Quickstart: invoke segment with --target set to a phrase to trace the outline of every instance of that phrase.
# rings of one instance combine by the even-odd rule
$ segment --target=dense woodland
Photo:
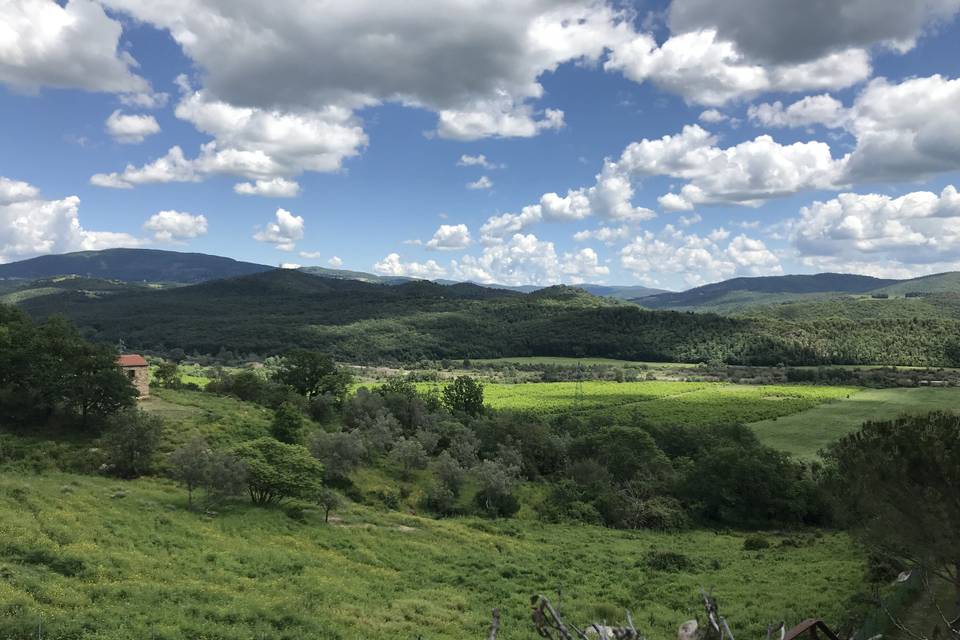
[[[816,313],[794,320],[781,317],[729,317],[705,313],[645,310],[633,304],[595,297],[570,287],[553,287],[526,295],[465,284],[446,286],[421,281],[392,286],[316,277],[289,271],[272,272],[166,290],[135,290],[99,297],[77,292],[27,299],[20,305],[38,319],[62,312],[91,340],[162,354],[178,348],[190,353],[215,355],[223,349],[237,353],[278,354],[296,346],[317,349],[351,362],[408,362],[423,359],[453,359],[532,355],[618,358],[630,360],[725,363],[751,365],[888,364],[915,366],[951,366],[960,364],[960,321],[951,307],[942,313],[895,314],[891,317],[852,317],[842,314]]]

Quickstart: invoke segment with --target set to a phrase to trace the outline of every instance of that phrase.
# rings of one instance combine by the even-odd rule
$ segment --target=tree
[[[477,466],[474,472],[479,485],[479,489],[474,499],[475,506],[484,514],[490,517],[509,517],[515,514],[519,509],[520,505],[513,493],[517,480],[518,469],[514,467],[508,467],[498,462],[490,460],[485,460]]]
[[[188,490],[188,507],[193,508],[193,491],[204,484],[208,476],[210,459],[212,453],[208,444],[201,436],[195,436],[186,443],[172,452],[168,459],[171,470],[171,476]]]
[[[290,403],[285,402],[275,411],[270,430],[272,436],[279,441],[288,444],[295,444],[301,442],[303,435],[304,423],[302,414],[297,407]]]
[[[247,487],[253,503],[262,505],[280,502],[288,498],[298,498],[309,499],[317,495],[322,487],[324,466],[312,456],[306,447],[283,443],[273,438],[265,437],[241,444],[233,449],[232,453],[245,464],[247,471]]]
[[[138,393],[129,380],[119,369],[116,362],[116,352],[109,348],[79,342],[70,350],[65,366],[67,373],[63,387],[66,403],[78,413],[82,426],[88,426],[92,419],[100,419],[124,409],[134,406]]]
[[[324,522],[329,524],[329,518],[331,511],[338,508],[343,502],[339,494],[335,491],[329,488],[323,487],[317,494],[315,498],[316,503],[324,510]]]
[[[343,399],[352,381],[352,374],[338,367],[331,357],[320,352],[303,349],[295,349],[285,355],[278,370],[274,376],[277,381],[293,388],[300,394],[308,398],[328,394],[339,400]]]
[[[453,382],[445,386],[442,393],[444,405],[451,411],[465,413],[472,416],[476,416],[482,414],[484,403],[484,395],[483,384],[468,376],[458,376]]]
[[[149,473],[154,469],[156,453],[161,442],[164,426],[162,418],[134,409],[127,409],[108,418],[100,443],[101,448],[105,451],[108,472],[124,479],[132,479]]]
[[[826,452],[828,467],[826,484],[835,500],[838,518],[849,526],[875,552],[943,579],[953,586],[956,599],[954,616],[960,616],[960,497],[960,416],[941,412],[903,417],[891,421],[865,423],[860,430],[834,443]],[[953,628],[960,630],[960,617],[953,621]]]
[[[175,361],[163,361],[155,368],[154,373],[155,378],[160,385],[166,388],[178,388],[181,384],[181,380],[178,363]]]
[[[310,442],[310,450],[313,455],[324,464],[327,481],[340,482],[346,480],[351,472],[359,466],[367,455],[367,450],[359,433],[355,431],[330,433],[320,432],[314,435]]]
[[[412,475],[413,470],[425,468],[427,461],[427,455],[419,441],[413,439],[401,438],[392,449],[389,457],[391,462],[399,467],[402,479],[408,480]]]

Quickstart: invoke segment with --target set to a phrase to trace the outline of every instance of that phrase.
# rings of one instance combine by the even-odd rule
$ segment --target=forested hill
[[[131,282],[195,283],[210,280],[253,274],[273,270],[270,266],[238,261],[230,258],[196,253],[187,253],[147,249],[120,249],[78,252],[59,255],[47,255],[17,262],[0,265],[0,278],[13,279],[34,279],[68,275]]]
[[[960,364],[960,323],[951,319],[852,320],[840,318],[794,322],[768,317],[744,318],[643,309],[635,305],[596,297],[576,288],[559,286],[524,294],[467,284],[441,285],[421,280],[394,286],[316,277],[294,271],[276,270],[264,273],[166,290],[132,290],[94,299],[80,292],[24,300],[21,306],[37,318],[60,313],[72,319],[89,338],[112,343],[122,340],[129,348],[160,352],[176,348],[214,355],[223,350],[244,354],[274,355],[295,346],[323,349],[343,360],[357,362],[413,361],[423,358],[477,358],[532,355],[591,356],[639,360],[763,364],[865,363],[940,366]]]
[[[845,294],[870,292],[885,286],[896,284],[901,281],[853,274],[824,273],[812,275],[791,275],[735,278],[694,288],[687,291],[676,293],[663,293],[643,298],[637,302],[648,308],[687,308],[700,307],[718,304],[736,294],[741,294],[739,298],[748,299],[744,294],[757,294],[754,301],[759,302],[771,294],[785,294],[787,298],[812,294],[836,293]]]

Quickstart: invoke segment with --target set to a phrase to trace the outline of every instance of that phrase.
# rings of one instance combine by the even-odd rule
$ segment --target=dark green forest
[[[292,271],[271,272],[166,290],[135,290],[94,299],[81,291],[24,300],[21,306],[37,319],[60,313],[73,320],[87,339],[161,354],[173,349],[213,355],[226,350],[236,353],[277,354],[294,347],[320,349],[342,360],[357,362],[409,362],[424,358],[485,358],[528,355],[619,358],[635,360],[721,363],[758,365],[883,364],[910,366],[960,366],[960,321],[952,312],[861,316],[832,312],[829,304],[823,313],[799,313],[796,320],[780,316],[728,317],[706,313],[647,310],[633,304],[592,296],[576,288],[556,286],[525,295],[468,284],[441,285],[421,280],[393,286],[316,277]],[[877,300],[877,304],[904,302]]]

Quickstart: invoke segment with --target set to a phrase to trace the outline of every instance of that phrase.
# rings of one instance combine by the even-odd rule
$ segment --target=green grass
[[[530,594],[563,588],[563,608],[570,620],[615,619],[629,606],[638,625],[651,640],[674,638],[678,624],[699,614],[698,588],[712,586],[736,634],[761,638],[768,622],[785,619],[790,625],[810,616],[836,623],[847,599],[861,586],[864,558],[843,534],[801,535],[800,546],[779,546],[757,552],[742,551],[743,536],[736,533],[693,532],[680,534],[614,531],[585,526],[544,525],[536,522],[459,519],[440,521],[352,506],[342,511],[336,524],[324,525],[319,514],[309,512],[303,522],[288,517],[282,509],[257,509],[238,503],[209,516],[186,511],[186,493],[164,480],[126,482],[62,474],[32,476],[0,472],[0,637],[19,639],[41,637],[108,640],[188,638],[205,639],[401,638],[464,639],[484,637],[492,606],[503,608],[503,639],[535,638],[527,615]],[[681,552],[693,562],[693,570],[675,572],[653,571],[643,560],[653,550]]]
[[[202,392],[164,389],[151,389],[151,396],[140,403],[141,409],[166,419],[165,448],[171,450],[194,435],[202,435],[210,444],[221,447],[227,446],[266,435],[272,420],[272,412],[268,409],[252,403],[243,402],[235,398]]]
[[[904,413],[918,413],[939,410],[960,410],[960,388],[908,388],[904,389],[866,389],[853,394],[841,401],[820,405],[793,415],[755,422],[750,425],[757,433],[762,441],[772,447],[786,451],[803,458],[814,458],[819,450],[831,442],[855,430],[864,422],[870,420],[888,420]]]
[[[700,425],[746,423],[789,415],[808,410],[822,403],[836,401],[856,392],[857,388],[807,385],[739,385],[703,382],[651,381],[622,383],[598,381],[582,382],[582,399],[577,402],[575,382],[534,383],[524,384],[485,384],[485,402],[494,409],[525,411],[547,416],[569,411],[583,415],[604,414],[613,421],[630,422],[638,419],[657,425]],[[420,383],[420,389],[427,389],[442,386],[435,383]]]

